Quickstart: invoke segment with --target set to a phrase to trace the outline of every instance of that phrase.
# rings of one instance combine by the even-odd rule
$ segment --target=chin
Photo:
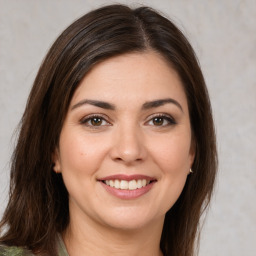
[[[164,219],[165,214],[164,213],[160,215],[154,215],[152,209],[151,211],[147,210],[140,209],[140,210],[136,209],[134,209],[138,207],[124,207],[116,209],[114,212],[108,214],[104,214],[102,221],[106,223],[105,224],[106,226],[111,227],[115,229],[124,230],[128,231],[137,230],[152,224],[152,223],[157,222],[165,220]]]

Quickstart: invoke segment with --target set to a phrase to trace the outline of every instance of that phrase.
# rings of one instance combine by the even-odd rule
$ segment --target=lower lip
[[[138,189],[132,190],[127,190],[117,189],[113,187],[111,187],[107,185],[103,182],[101,182],[101,183],[106,190],[111,194],[121,199],[134,199],[138,198],[142,196],[151,190],[155,182],[153,182],[149,184],[144,187]]]

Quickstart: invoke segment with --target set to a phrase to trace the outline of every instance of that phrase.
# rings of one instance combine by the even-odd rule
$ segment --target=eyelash
[[[164,127],[173,125],[177,124],[174,118],[168,114],[162,114],[158,113],[160,114],[156,114],[152,116],[151,116],[149,121],[147,121],[147,123],[152,122],[154,122],[155,117],[156,118],[163,119],[164,122],[168,122],[167,123],[163,125],[159,125],[159,126],[160,127]],[[157,125],[152,125],[157,127],[158,127]]]
[[[104,120],[107,124],[107,126],[109,126],[112,124],[106,119],[108,119],[105,115],[99,114],[95,114],[87,116],[79,121],[83,125],[87,126],[91,128],[98,129],[96,128],[103,126],[101,125],[97,126],[97,125],[88,124],[88,122],[92,122],[93,118],[102,120],[104,123]],[[104,126],[106,126],[105,124]]]
[[[94,114],[92,115],[86,116],[86,117],[80,120],[80,122],[81,124],[91,128],[95,129],[99,128],[103,126],[111,126],[111,124],[107,117],[105,115],[99,114]],[[145,123],[148,124],[151,122],[154,122],[154,118],[164,119],[163,120],[163,122],[167,122],[166,124],[162,125],[156,125],[152,124],[152,126],[160,127],[164,127],[173,125],[177,124],[174,118],[168,114],[157,114],[150,116],[150,119]],[[96,119],[100,119],[102,122],[106,122],[108,124],[101,125],[103,124],[98,125],[88,124],[90,121],[91,123],[94,118]]]

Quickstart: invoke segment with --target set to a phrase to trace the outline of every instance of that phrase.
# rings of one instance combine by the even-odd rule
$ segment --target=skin
[[[64,182],[69,193],[70,224],[63,236],[70,256],[83,255],[161,255],[159,245],[165,213],[171,208],[178,198],[183,188],[195,155],[191,131],[188,107],[187,101],[183,87],[178,75],[159,54],[152,51],[141,53],[131,53],[111,58],[95,66],[85,77],[74,94],[61,132],[59,146],[54,155],[55,171],[62,173]],[[129,200],[119,198],[107,192],[99,179],[108,175],[124,174],[128,175],[139,174],[153,177],[157,180],[147,193],[137,198]],[[115,106],[115,109],[106,109],[84,101],[91,100],[103,101]],[[159,106],[145,108],[145,103],[168,98],[176,102],[167,102]],[[92,115],[98,115],[96,122],[92,122]],[[165,117],[158,117],[154,119],[158,114]]]

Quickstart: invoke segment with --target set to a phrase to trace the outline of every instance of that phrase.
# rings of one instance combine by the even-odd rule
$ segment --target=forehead
[[[74,94],[72,101],[72,104],[85,98],[107,101],[114,101],[121,104],[123,103],[132,102],[141,103],[159,98],[172,97],[186,105],[186,98],[182,83],[177,73],[165,59],[160,55],[150,50],[149,52],[125,54],[108,59],[98,64],[90,70],[81,82]]]

